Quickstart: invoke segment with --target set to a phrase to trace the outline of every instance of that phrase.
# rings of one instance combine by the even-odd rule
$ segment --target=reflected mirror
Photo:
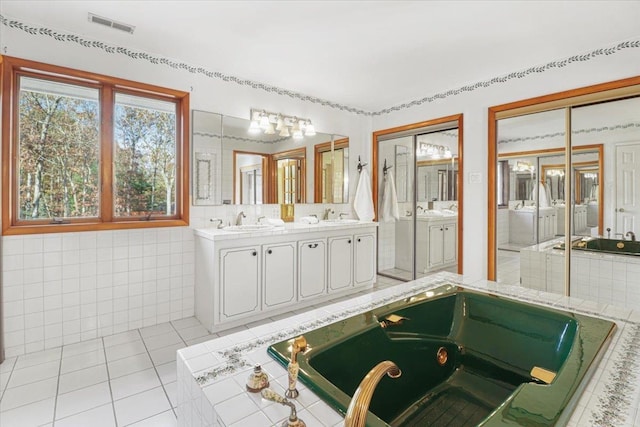
[[[310,203],[315,202],[348,203],[348,180],[349,176],[348,137],[322,133],[305,137],[301,140],[281,136],[277,133],[270,135],[260,133],[256,135],[248,133],[250,120],[208,112],[192,110],[192,204],[198,205],[285,203]],[[331,141],[339,141],[331,155]],[[317,146],[329,148],[324,150],[316,151]],[[278,200],[292,200],[292,202],[282,202]]]

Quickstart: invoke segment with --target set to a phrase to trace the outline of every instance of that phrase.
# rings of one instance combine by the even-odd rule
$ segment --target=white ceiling
[[[347,106],[376,111],[483,80],[612,45],[640,35],[640,1],[370,1],[123,1],[1,0],[0,7],[2,15],[25,23],[77,34],[86,38],[166,57],[193,65],[324,99]],[[136,26],[133,35],[88,22],[88,12]]]

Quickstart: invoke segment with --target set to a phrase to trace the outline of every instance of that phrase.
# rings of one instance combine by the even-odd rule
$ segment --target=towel
[[[360,175],[356,192],[353,206],[358,218],[362,221],[372,221],[375,215],[374,211],[371,186],[369,175],[366,169],[363,168]]]
[[[266,218],[266,223],[270,225],[277,226],[284,226],[285,224],[283,220],[278,218],[268,218],[267,220]]]
[[[531,194],[531,200],[536,201],[539,193],[540,199],[538,205],[540,207],[550,207],[550,201],[548,195],[547,189],[545,183],[537,182],[533,187]]]
[[[311,216],[300,217],[300,222],[308,224],[317,224],[319,221],[317,217]]]
[[[399,211],[397,199],[397,195],[394,181],[393,174],[389,173],[385,175],[382,194],[382,200],[380,217],[383,222],[394,222],[399,219]]]

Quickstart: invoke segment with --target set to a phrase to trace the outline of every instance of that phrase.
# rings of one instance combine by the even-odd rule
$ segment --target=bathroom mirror
[[[508,272],[507,267],[501,270],[499,266],[511,260],[503,250],[521,249],[504,247],[505,239],[509,231],[509,214],[513,207],[501,202],[509,182],[505,177],[504,147],[513,145],[514,151],[527,152],[536,150],[543,152],[538,161],[545,171],[541,176],[544,183],[548,183],[552,201],[557,201],[552,207],[556,209],[558,229],[555,235],[624,235],[629,231],[635,232],[635,224],[640,223],[640,214],[634,208],[640,198],[634,178],[640,169],[635,159],[640,158],[640,125],[638,119],[640,108],[640,76],[627,79],[580,88],[492,107],[489,110],[489,167],[488,258],[487,279],[500,281],[500,271]],[[523,126],[519,132],[505,133],[509,122],[520,122]],[[562,291],[568,295],[570,282],[565,259],[565,267]],[[576,229],[566,234],[559,226],[568,223]],[[571,159],[572,169],[565,170],[567,153]],[[569,189],[562,190],[565,183],[570,183]],[[514,284],[522,278],[513,276]],[[545,117],[536,123],[532,118]],[[565,221],[570,211],[571,222]],[[547,158],[549,166],[540,162]],[[564,243],[571,245],[568,236]],[[591,151],[592,160],[585,151]],[[561,166],[553,169],[553,164]],[[564,169],[564,176],[559,172]]]
[[[348,193],[349,185],[349,142],[348,138],[343,138],[337,139],[332,135],[332,141],[318,144],[314,148],[315,152],[314,159],[315,168],[314,181],[314,203],[348,203],[349,197]]]
[[[191,121],[192,125],[192,204],[197,205],[213,205],[222,203],[222,115],[192,109]]]
[[[442,201],[458,201],[457,187],[458,173],[458,163],[457,159],[445,159],[441,160],[423,160],[417,162],[417,202]]]
[[[272,135],[259,134],[255,135],[248,133],[250,120],[203,111],[192,110],[192,204],[197,205],[243,204],[277,203],[280,187],[284,198],[285,192],[295,199],[294,203],[312,203],[318,200],[315,195],[316,189],[315,178],[316,174],[314,153],[316,145],[331,144],[332,140],[341,141],[340,158],[335,160],[336,164],[342,161],[343,167],[327,169],[320,165],[321,177],[324,172],[325,182],[331,182],[336,195],[341,187],[340,197],[335,196],[335,203],[343,203],[338,200],[348,201],[348,137],[318,132],[315,136],[306,136],[301,140],[279,136],[279,131]],[[279,176],[285,177],[278,181],[278,164],[274,157],[294,150],[304,150],[304,162],[300,154],[290,159],[288,172]],[[295,195],[284,187],[295,183],[297,190]],[[284,171],[285,157],[279,156],[281,171]],[[300,169],[291,174],[294,163]],[[338,183],[339,175],[343,180]]]

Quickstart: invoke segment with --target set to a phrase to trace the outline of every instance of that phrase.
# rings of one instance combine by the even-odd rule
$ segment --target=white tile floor
[[[5,360],[0,366],[0,427],[29,427],[34,426],[77,427],[148,426],[170,427],[176,425],[176,350],[232,332],[228,331],[212,335],[193,317],[34,353],[28,354]],[[375,287],[360,293],[364,293],[400,283],[396,280],[379,276]],[[277,318],[291,315],[287,313]]]

